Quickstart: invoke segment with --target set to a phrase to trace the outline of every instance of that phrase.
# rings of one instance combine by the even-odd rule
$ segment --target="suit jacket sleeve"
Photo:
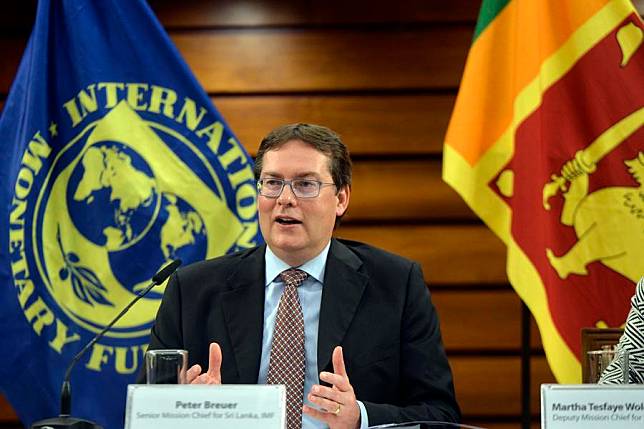
[[[422,272],[417,263],[412,263],[406,285],[406,294],[401,325],[400,342],[399,392],[396,393],[400,399],[397,404],[386,404],[364,401],[370,425],[419,420],[432,420],[454,422],[460,421],[460,411],[455,398],[452,375],[442,343],[438,317],[429,295]]]

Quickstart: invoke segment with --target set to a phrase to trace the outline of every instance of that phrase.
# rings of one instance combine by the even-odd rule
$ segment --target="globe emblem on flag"
[[[44,140],[34,142],[25,155],[31,164],[35,156],[49,155],[40,159],[42,168],[22,213],[34,232],[27,237],[28,258],[35,285],[52,314],[66,326],[75,326],[81,335],[92,335],[102,330],[114,316],[148,286],[153,275],[173,260],[180,259],[187,264],[220,255],[250,244],[257,224],[242,221],[254,217],[254,184],[239,182],[240,175],[228,175],[209,146],[177,125],[154,115],[141,115],[123,100],[100,116],[92,117],[75,131],[67,133],[58,147],[48,146]],[[119,348],[129,341],[146,341],[166,287],[162,283],[137,302],[136,311],[131,311],[107,332],[104,339]],[[241,186],[235,191],[233,179]]]
[[[133,150],[120,143],[107,141],[94,144],[81,156],[81,162],[77,164],[72,173],[67,189],[66,198],[72,220],[81,233],[94,243],[105,246],[112,251],[118,251],[140,240],[152,223],[158,212],[160,198],[153,173],[144,159]]]
[[[159,267],[174,259],[192,260],[205,258],[207,249],[207,234],[202,217],[188,202],[168,192],[160,192],[152,170],[143,157],[130,147],[116,141],[101,141],[94,144],[86,150],[72,171],[66,191],[66,201],[73,226],[89,241],[104,248],[108,255],[109,266],[119,283],[133,293],[138,293]],[[100,293],[94,296],[78,286],[74,292],[82,301],[95,300],[100,303]],[[145,266],[132,263],[141,254],[147,255]],[[148,297],[160,298],[161,294],[153,289]]]

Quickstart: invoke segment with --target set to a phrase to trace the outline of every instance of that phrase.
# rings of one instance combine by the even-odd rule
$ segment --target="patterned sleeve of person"
[[[603,372],[598,384],[618,384],[625,383],[624,374],[628,371],[628,379],[627,383],[634,384],[644,384],[644,277],[637,283],[636,292],[631,301],[631,306],[626,323],[624,333],[620,339],[617,349],[616,357]]]

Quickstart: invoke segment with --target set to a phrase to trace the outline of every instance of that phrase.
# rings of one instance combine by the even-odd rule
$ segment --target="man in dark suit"
[[[442,344],[438,320],[418,264],[362,243],[333,239],[332,232],[348,207],[351,190],[351,163],[347,149],[336,134],[327,128],[308,124],[292,124],[273,130],[261,143],[255,165],[260,226],[267,245],[192,265],[177,272],[169,282],[152,331],[150,348],[187,348],[192,366],[188,371],[188,381],[194,383],[278,383],[287,385],[287,427],[359,428],[371,425],[418,420],[459,421],[460,412],[455,400],[451,373]]]

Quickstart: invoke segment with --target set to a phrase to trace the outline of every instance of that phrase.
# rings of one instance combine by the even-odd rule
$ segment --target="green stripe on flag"
[[[480,11],[474,35],[474,42],[479,36],[496,17],[500,12],[511,0],[483,0]]]

